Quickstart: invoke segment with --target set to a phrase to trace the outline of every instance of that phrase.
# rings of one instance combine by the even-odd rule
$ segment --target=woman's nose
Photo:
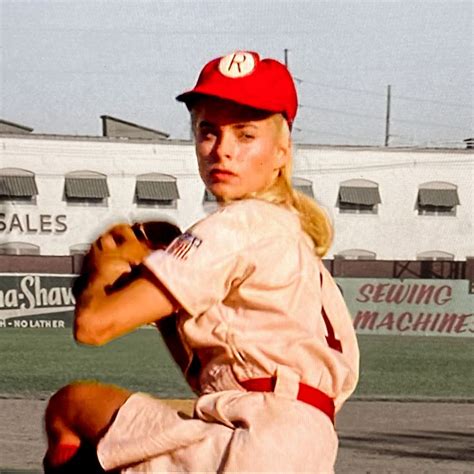
[[[234,155],[235,145],[235,141],[231,133],[227,131],[223,131],[218,137],[215,144],[214,148],[214,152],[215,156],[222,160],[223,159],[228,159],[226,160],[232,159]]]

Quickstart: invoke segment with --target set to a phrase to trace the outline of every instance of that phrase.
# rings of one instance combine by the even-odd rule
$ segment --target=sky
[[[208,60],[239,50],[252,50],[284,62],[286,49],[288,65],[296,81],[300,106],[294,129],[294,142],[321,144],[384,145],[387,104],[387,85],[391,86],[389,146],[461,146],[465,138],[474,136],[474,64],[473,1],[402,0],[398,1],[319,0],[93,0],[0,0],[0,118],[34,128],[34,133],[101,135],[100,115],[109,115],[168,133],[174,138],[189,138],[189,119],[185,107],[173,98],[193,86],[201,68]]]

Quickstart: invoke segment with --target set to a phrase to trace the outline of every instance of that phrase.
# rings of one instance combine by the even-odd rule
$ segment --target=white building
[[[0,131],[0,253],[28,253],[46,255],[66,255],[83,250],[99,233],[117,221],[155,220],[166,216],[184,229],[217,206],[206,193],[198,174],[192,142],[168,139],[166,134],[109,117],[103,117],[104,137],[63,136],[32,134],[31,129],[4,121]],[[474,157],[472,149],[424,149],[295,145],[294,184],[307,193],[312,193],[327,210],[333,220],[335,228],[335,241],[328,259],[336,255],[348,258],[373,258],[385,260],[413,260],[419,258],[437,258],[461,260],[474,255]]]

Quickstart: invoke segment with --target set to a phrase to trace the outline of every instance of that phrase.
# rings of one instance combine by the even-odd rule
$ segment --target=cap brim
[[[200,98],[215,98],[228,101],[240,105],[264,112],[273,113],[281,113],[280,110],[265,108],[258,107],[246,100],[246,97],[241,97],[237,98],[234,96],[229,96],[224,93],[209,92],[204,90],[203,91],[194,89],[195,90],[188,91],[176,96],[176,100],[184,103],[189,107],[195,101]]]

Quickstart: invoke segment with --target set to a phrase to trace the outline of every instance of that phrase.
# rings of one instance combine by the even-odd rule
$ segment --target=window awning
[[[343,203],[351,204],[368,205],[375,205],[381,203],[380,193],[378,187],[371,187],[341,186],[339,190],[339,201]]]
[[[136,185],[136,196],[138,200],[166,201],[179,199],[179,194],[176,182],[174,181],[167,181],[137,180]]]
[[[37,195],[38,191],[34,176],[4,175],[0,175],[0,196],[7,197],[32,197]]]
[[[75,178],[65,177],[65,193],[67,198],[97,199],[102,199],[106,198],[110,195],[107,184],[106,178]]]
[[[298,184],[293,186],[295,190],[299,191],[308,196],[312,198],[314,198],[314,196],[313,189],[311,184]]]
[[[447,207],[451,208],[455,206],[460,204],[459,196],[456,189],[419,189],[418,197],[418,201],[421,206],[428,206]]]

